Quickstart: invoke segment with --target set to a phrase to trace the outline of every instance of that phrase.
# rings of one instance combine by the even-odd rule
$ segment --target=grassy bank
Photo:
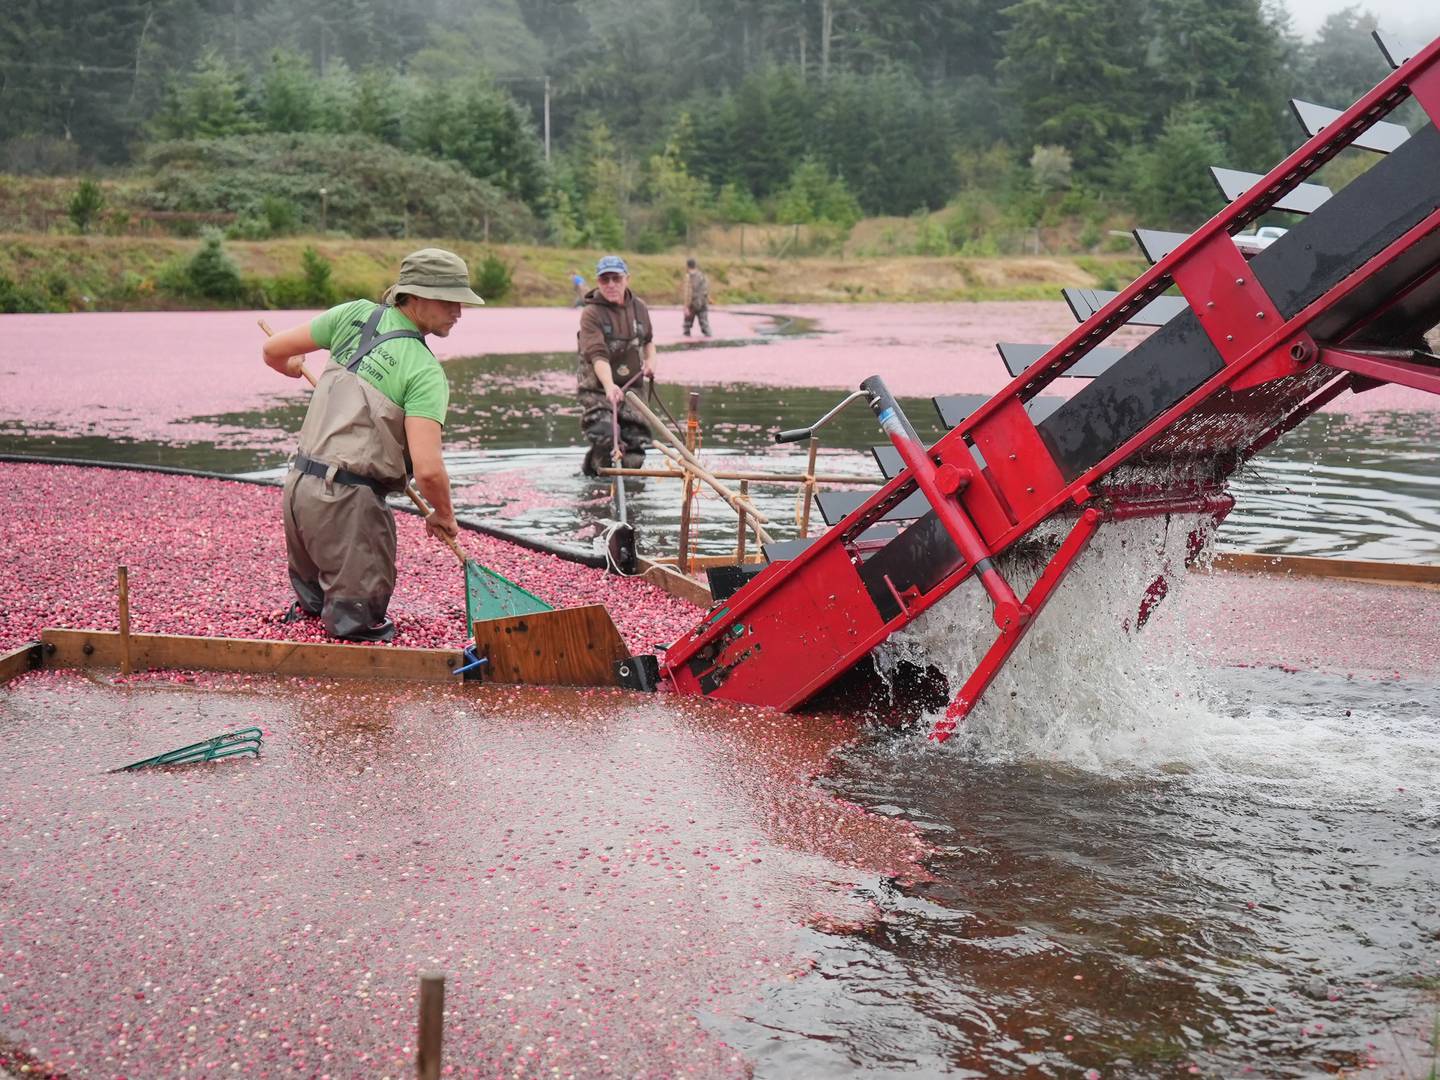
[[[1061,286],[1116,288],[1130,281],[1143,267],[1137,258],[1122,256],[777,258],[716,254],[708,258],[703,251],[697,254],[711,279],[716,304],[1055,299]],[[50,310],[128,310],[209,308],[216,303],[181,294],[173,285],[176,270],[194,256],[202,241],[169,237],[81,236],[29,233],[0,235],[0,277],[32,297],[42,297]],[[334,283],[342,295],[376,295],[390,282],[404,254],[428,243],[451,247],[467,258],[474,270],[488,253],[508,265],[512,281],[500,304],[535,307],[568,303],[571,295],[570,272],[576,268],[590,281],[597,252],[414,239],[358,240],[314,236],[262,241],[227,241],[223,247],[246,281],[258,289],[236,305],[265,304],[264,282],[301,273],[303,250],[311,247],[331,263]],[[682,255],[628,255],[636,292],[657,304],[679,302],[684,266]]]

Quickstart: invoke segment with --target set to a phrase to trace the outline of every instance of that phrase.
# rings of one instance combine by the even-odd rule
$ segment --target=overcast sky
[[[1440,31],[1440,5],[1427,0],[1284,0],[1291,14],[1295,30],[1303,37],[1312,38],[1327,16],[1348,6],[1354,6],[1377,16],[1382,31],[1388,30],[1398,34],[1432,37]]]

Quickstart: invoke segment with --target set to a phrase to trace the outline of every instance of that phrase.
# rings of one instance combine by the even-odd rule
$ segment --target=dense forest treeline
[[[1162,228],[1195,225],[1219,207],[1205,164],[1264,170],[1301,140],[1285,105],[1291,95],[1342,108],[1387,73],[1369,34],[1376,20],[1357,7],[1332,15],[1313,41],[1300,42],[1274,0],[929,0],[312,0],[12,0],[0,25],[0,171],[17,174],[109,176],[113,188],[73,221],[85,230],[110,200],[112,226],[123,229],[134,213],[192,223],[213,218],[244,238],[331,229],[362,236],[436,235],[659,251],[707,222],[807,223],[820,245],[866,215],[920,215],[950,207],[941,225],[918,229],[917,252],[1004,252],[1003,239],[1063,217],[1086,222],[1089,247],[1117,211]]]

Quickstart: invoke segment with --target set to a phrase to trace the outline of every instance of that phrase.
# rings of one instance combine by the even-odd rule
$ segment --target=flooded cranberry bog
[[[73,1076],[401,1076],[413,1073],[418,976],[446,972],[445,1061],[449,1075],[780,1076],[814,1075],[1431,1075],[1440,983],[1440,590],[1422,585],[1229,573],[1182,575],[1142,632],[1134,630],[1135,600],[1184,536],[1135,531],[1092,551],[958,736],[942,747],[926,742],[914,671],[965,671],[984,611],[960,590],[882,652],[879,677],[802,714],[615,691],[188,672],[47,669],[13,677],[0,688],[4,927],[0,935],[0,1056],[12,1072]],[[262,368],[253,314],[0,316],[0,452],[50,460],[3,462],[4,653],[54,626],[115,630],[115,566],[128,566],[134,632],[318,642],[314,626],[277,622],[287,599],[277,486],[304,408],[304,390]],[[659,310],[662,391],[672,410],[700,389],[706,459],[798,471],[800,451],[772,445],[771,431],[813,421],[866,375],[881,371],[920,425],[931,394],[992,391],[1006,380],[992,342],[1060,337],[1070,317],[1059,304],[815,307],[715,313],[716,342],[684,344],[678,312]],[[604,488],[579,478],[570,310],[471,312],[443,347],[454,393],[446,446],[463,518],[584,555],[608,508]],[[1222,549],[1440,565],[1440,419],[1422,395],[1384,389],[1344,398],[1275,446],[1242,477]],[[604,603],[636,652],[677,639],[701,613],[655,588],[489,534],[464,533],[471,554],[554,604]],[[465,642],[463,584],[452,557],[400,514],[399,646],[456,649]],[[251,725],[264,731],[260,757],[126,772],[111,768]],[[674,546],[679,485],[647,479],[632,494],[643,545]],[[825,472],[870,476],[874,423],[857,412],[826,433]],[[719,554],[733,539],[734,517],[702,504],[700,544]],[[760,508],[793,531],[794,489],[758,494]],[[62,458],[187,470],[215,476],[54,464]]]

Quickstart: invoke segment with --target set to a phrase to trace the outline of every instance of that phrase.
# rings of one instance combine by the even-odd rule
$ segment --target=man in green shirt
[[[395,583],[396,530],[385,495],[404,489],[409,472],[432,509],[424,525],[435,539],[454,538],[458,531],[440,445],[449,394],[444,372],[424,341],[424,335],[447,336],[464,307],[484,304],[470,288],[468,267],[456,254],[431,247],[405,257],[398,280],[377,304],[363,299],[342,304],[303,324],[266,339],[263,361],[276,371],[298,379],[307,352],[326,347],[332,357],[316,384],[284,491],[284,517],[290,580],[297,598],[287,618],[321,616],[330,635],[345,640],[390,641],[396,627],[386,614]]]

